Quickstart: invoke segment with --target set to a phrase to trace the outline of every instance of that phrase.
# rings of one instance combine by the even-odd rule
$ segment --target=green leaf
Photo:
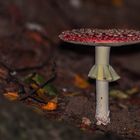
[[[44,82],[45,84],[45,78],[42,76],[38,74],[31,74],[27,76],[24,81],[28,84],[34,83],[34,82],[39,85],[43,84]],[[56,96],[58,92],[56,88],[50,83],[48,84],[45,86],[44,85],[43,91],[44,89],[44,93],[40,93],[42,94],[46,95],[44,94],[51,96]]]
[[[56,96],[58,91],[57,90],[52,84],[48,84],[43,88],[45,92],[46,93],[51,96]],[[37,84],[39,84],[40,85],[44,83],[45,81],[45,80],[41,75],[37,74],[32,78]]]
[[[114,98],[121,99],[126,99],[130,97],[124,92],[120,90],[111,90],[110,92],[110,96]]]
[[[45,81],[45,80],[41,75],[37,74],[35,74],[35,76],[31,79],[34,81],[38,84],[40,85],[44,83]]]
[[[56,88],[51,84],[48,84],[42,89],[46,90],[44,91],[48,93],[48,95],[52,96],[56,96],[58,92]]]

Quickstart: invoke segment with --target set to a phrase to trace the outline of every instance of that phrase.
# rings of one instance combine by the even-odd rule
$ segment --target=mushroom
[[[78,44],[82,44],[86,45],[95,46],[95,64],[91,69],[88,75],[91,79],[96,79],[96,112],[95,117],[97,121],[97,125],[102,125],[100,124],[106,125],[110,123],[110,119],[109,114],[110,114],[109,107],[109,82],[115,81],[119,79],[120,78],[113,68],[109,65],[110,46],[111,47],[120,46],[133,44],[140,43],[140,33],[139,31],[122,29],[110,29],[106,30],[102,29],[74,29],[71,31],[66,31],[59,35],[60,39],[61,39],[67,42]]]

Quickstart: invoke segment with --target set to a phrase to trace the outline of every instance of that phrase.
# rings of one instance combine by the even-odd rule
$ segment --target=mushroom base
[[[95,117],[97,120],[97,125],[102,125],[100,124],[106,125],[110,122],[109,113],[110,113],[109,108],[109,99],[108,95],[109,97],[108,92],[109,94],[108,88],[108,84],[110,84],[106,81],[96,80],[96,113]]]
[[[101,124],[106,125],[111,122],[110,121],[110,120],[109,116],[110,112],[108,110],[108,114],[104,116],[102,114],[102,116],[99,114],[97,114],[95,115],[96,119],[97,120],[96,125],[101,125]]]

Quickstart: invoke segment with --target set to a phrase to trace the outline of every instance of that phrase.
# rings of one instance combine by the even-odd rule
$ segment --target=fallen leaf
[[[45,101],[48,101],[48,94],[46,93],[44,89],[39,89],[36,94],[37,96],[37,98],[39,98]]]
[[[40,88],[37,92],[37,94],[39,94],[43,95],[45,92],[46,91],[42,88]]]
[[[32,78],[33,82],[34,81],[39,85],[43,84],[45,81],[45,79],[43,78],[44,77],[38,74],[35,74]]]
[[[49,84],[45,85],[42,89],[42,92],[46,93],[50,96],[56,96],[58,92],[56,88],[51,84]],[[45,81],[45,80],[41,75],[37,74],[32,78],[37,84],[39,84],[40,85],[44,83]]]
[[[46,93],[48,93],[49,96],[56,96],[58,92],[56,88],[51,84],[48,84],[43,88]]]
[[[45,110],[52,111],[57,109],[57,103],[52,101],[49,102],[45,105],[42,106],[42,109]]]
[[[119,99],[128,99],[129,98],[128,94],[120,90],[111,90],[109,94],[110,94],[111,97]]]
[[[31,88],[32,88],[36,90],[39,86],[37,84],[33,83],[30,84]]]
[[[47,103],[48,104],[42,105],[41,109],[42,108],[44,110],[46,110],[51,111],[56,110],[58,105],[57,106],[58,100],[56,96],[55,98],[54,98]]]
[[[44,82],[45,84],[45,78],[42,76],[38,74],[31,74],[27,76],[24,81],[28,84],[30,84],[30,87],[34,89],[35,90],[39,88],[39,86],[43,84]],[[47,96],[56,96],[58,93],[57,89],[50,83],[47,84],[42,88],[39,89],[36,94],[37,95],[42,99],[46,100]]]
[[[47,97],[45,96],[44,98],[45,92],[46,91],[42,88],[40,88],[41,89],[37,90],[36,95],[37,95],[43,99]],[[32,82],[30,86],[35,90],[37,89],[40,87],[36,84],[34,83],[33,83]]]
[[[56,96],[58,92],[56,88],[51,84],[46,84],[48,85],[44,86],[44,88],[40,88],[37,92],[37,95],[41,95],[46,94],[48,97],[48,95],[51,96]],[[32,83],[31,86],[33,89],[36,89],[40,87],[34,83]]]
[[[87,79],[85,79],[79,75],[75,75],[74,80],[74,85],[79,88],[84,89],[88,88],[90,86],[88,82],[85,80]]]
[[[11,101],[17,100],[19,98],[19,94],[16,92],[8,92],[3,94],[5,98],[6,98]]]
[[[130,96],[135,94],[139,92],[139,88],[137,87],[133,87],[135,88],[132,88],[126,91],[129,96],[130,94]]]

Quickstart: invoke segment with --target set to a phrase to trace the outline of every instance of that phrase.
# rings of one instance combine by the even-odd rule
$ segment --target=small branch
[[[27,99],[28,97],[32,98],[32,97],[37,91],[45,86],[49,83],[53,81],[56,77],[56,75],[53,75],[51,78],[41,85],[35,90],[34,90],[30,93],[24,96],[19,100],[21,101]]]
[[[27,97],[30,98],[40,103],[42,103],[46,104],[46,102],[42,100],[36,98],[32,96]]]
[[[44,103],[46,102],[41,100],[40,100],[32,96],[37,92],[37,91],[45,86],[49,83],[53,81],[54,81],[54,80],[56,77],[56,64],[54,60],[53,61],[53,65],[51,70],[53,74],[52,74],[51,78],[41,85],[35,90],[32,91],[28,94],[27,94],[19,99],[20,101],[24,100],[28,98],[31,98],[37,101],[37,102]],[[3,66],[8,70],[9,76],[7,80],[15,82],[20,86],[20,89],[22,89],[22,93],[26,93],[24,87],[24,86],[18,78],[16,78],[16,76],[11,73],[16,72],[18,71],[16,70],[14,70],[10,68],[2,62],[0,62],[1,65]],[[46,63],[39,65],[41,66],[31,67],[33,68],[28,68],[20,69],[20,71],[29,70],[38,68],[42,68],[44,65],[48,63],[48,61],[44,62]]]

